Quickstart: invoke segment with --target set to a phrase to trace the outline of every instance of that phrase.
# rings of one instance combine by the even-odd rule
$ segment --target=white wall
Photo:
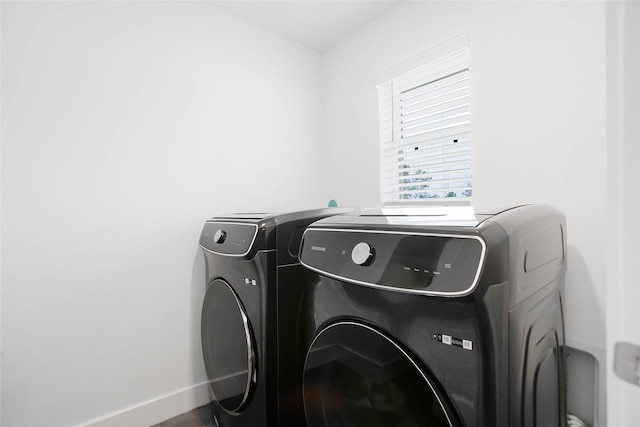
[[[167,404],[156,404],[151,414],[138,410],[139,419],[116,418],[121,425],[149,425],[193,407],[202,398],[204,376],[199,345],[199,319],[204,283],[204,268],[197,242],[205,218],[228,211],[301,209],[327,205],[321,194],[321,120],[321,56],[311,50],[272,35],[201,2],[10,2],[2,1],[2,426],[61,426],[95,421],[167,398]]]
[[[470,42],[472,93],[472,138],[474,146],[474,204],[484,206],[535,203],[552,204],[564,211],[568,222],[568,266],[566,293],[566,331],[568,344],[592,353],[604,364],[605,334],[605,289],[607,156],[606,133],[606,4],[602,2],[409,2],[401,4],[328,52],[325,57],[325,122],[327,163],[332,172],[329,176],[328,192],[345,204],[379,204],[376,78],[386,70],[460,34],[468,33]]]

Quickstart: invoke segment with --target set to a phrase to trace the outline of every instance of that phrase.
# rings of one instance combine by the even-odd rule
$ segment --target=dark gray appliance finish
[[[430,426],[541,427],[564,426],[566,415],[563,312],[562,306],[566,257],[566,224],[564,214],[549,206],[530,205],[479,213],[460,219],[443,216],[403,216],[373,211],[320,220],[305,230],[299,260],[311,272],[300,297],[300,345],[307,353],[303,369],[303,400],[308,426]]]
[[[305,227],[318,219],[347,212],[351,209],[332,208],[280,214],[237,214],[215,217],[205,222],[200,238],[206,265],[206,291],[202,308],[201,331],[204,362],[212,395],[211,410],[215,423],[221,427],[299,425],[304,422],[296,376],[287,369],[286,363],[296,357],[300,358],[287,343],[293,341],[292,334],[298,333],[292,325],[278,321],[278,306],[286,312],[288,303],[300,305],[287,295],[278,301],[278,288],[284,277],[299,283],[306,272],[298,262],[299,246]],[[285,367],[278,367],[278,360],[284,360]]]

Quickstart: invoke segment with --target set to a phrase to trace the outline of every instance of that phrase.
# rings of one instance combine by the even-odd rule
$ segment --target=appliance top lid
[[[471,206],[429,206],[425,207],[387,207],[380,209],[378,215],[372,212],[363,214],[363,216],[384,216],[387,224],[395,224],[402,225],[407,224],[424,225],[449,226],[476,227],[484,218],[479,219],[476,215],[474,208]]]
[[[326,217],[334,215],[338,215],[352,212],[355,208],[344,208],[333,207],[329,208],[325,208],[285,212],[273,212],[269,213],[263,212],[235,213],[220,215],[211,218],[206,222],[234,222],[255,224],[259,224],[268,221],[272,221],[278,224],[283,224],[295,221],[306,221],[311,222]]]
[[[330,218],[320,221],[325,224],[329,223],[338,224],[387,225],[430,226],[443,227],[476,227],[489,218],[514,207],[509,207],[497,209],[487,209],[470,206],[415,206],[405,207],[395,206],[376,209],[362,210],[349,214]]]
[[[210,220],[239,220],[253,222],[260,222],[260,221],[277,215],[277,213],[252,212],[250,213],[237,213],[225,214],[217,216]]]

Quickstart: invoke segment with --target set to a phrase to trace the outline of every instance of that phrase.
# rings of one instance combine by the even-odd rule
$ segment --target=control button
[[[373,248],[368,244],[364,242],[360,242],[353,248],[351,256],[353,262],[358,265],[365,266],[371,264],[374,258],[375,252]]]
[[[215,232],[214,237],[214,243],[222,244],[225,241],[227,233],[224,231],[220,229],[219,229]]]

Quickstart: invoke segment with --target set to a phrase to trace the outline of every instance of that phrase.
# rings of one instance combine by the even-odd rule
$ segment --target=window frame
[[[433,204],[440,205],[471,205],[473,194],[472,174],[471,111],[470,62],[469,34],[463,34],[394,67],[379,76],[377,80],[379,116],[380,190],[380,199],[383,206],[399,205],[403,206]],[[407,127],[408,115],[403,122],[399,112],[403,101],[400,94],[419,88],[423,90],[431,88],[440,89],[455,79],[467,79],[460,86],[459,92],[465,99],[452,100],[450,112],[438,111],[438,120],[418,119],[419,136],[410,134]],[[398,199],[390,197],[387,188],[397,186]],[[423,188],[432,180],[438,186],[430,191]],[[448,185],[452,185],[456,197],[447,196]],[[448,159],[457,169],[450,170],[445,164]],[[439,98],[438,104],[431,104],[434,108],[443,105],[443,98]],[[429,194],[440,193],[441,197],[426,198]],[[400,175],[402,166],[412,169]],[[468,195],[459,194],[468,188]],[[399,160],[392,160],[397,155]],[[440,163],[433,163],[434,158]],[[415,156],[411,150],[416,149]]]

